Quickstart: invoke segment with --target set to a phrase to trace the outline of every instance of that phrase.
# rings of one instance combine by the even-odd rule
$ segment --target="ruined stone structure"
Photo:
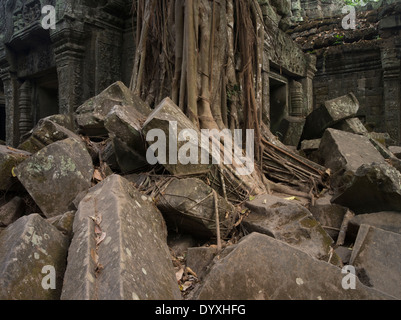
[[[87,99],[95,95],[117,80],[121,80],[129,83],[133,45],[132,26],[130,15],[131,1],[119,0],[98,1],[86,0],[70,0],[66,1],[46,0],[0,0],[0,72],[1,86],[0,99],[1,139],[5,139],[9,145],[17,145],[22,134],[28,131],[43,117],[57,113],[70,113]],[[49,4],[56,7],[56,30],[42,28],[41,21],[46,15],[41,13],[41,7]],[[6,138],[3,131],[7,132]]]
[[[130,78],[134,53],[134,42],[130,12],[133,1],[127,0],[92,1],[88,0],[58,1],[30,0],[8,1],[0,1],[0,58],[1,78],[4,95],[4,105],[0,97],[0,110],[3,120],[5,112],[7,137],[1,136],[9,145],[18,145],[21,136],[28,131],[44,116],[57,113],[70,113],[86,100],[99,93],[114,81],[121,80],[128,86]],[[263,84],[264,118],[271,126],[273,131],[281,137],[286,135],[280,127],[282,120],[291,116],[303,117],[312,110],[312,81],[315,71],[315,60],[310,56],[305,54],[282,30],[288,27],[288,20],[291,16],[291,1],[260,1],[266,26],[269,31],[268,38],[265,42],[264,59],[262,70]],[[41,25],[41,7],[47,4],[55,5],[57,13],[56,30],[44,30]],[[302,121],[296,121],[298,129],[302,131]]]
[[[342,25],[342,20],[346,14],[340,14],[335,17],[320,19],[307,19],[289,31],[293,39],[306,51],[317,55],[317,72],[314,81],[313,95],[315,102],[314,107],[321,105],[324,101],[353,92],[359,101],[361,106],[358,115],[362,121],[375,131],[380,132],[388,132],[395,143],[400,143],[401,137],[400,73],[401,41],[401,2],[385,1],[376,9],[370,6],[356,8],[356,29],[343,30]]]
[[[262,101],[270,101],[264,105],[264,113],[270,115],[265,120],[270,126],[271,131],[286,143],[296,146],[298,142],[286,140],[285,136],[290,130],[290,126],[295,126],[295,131],[299,131],[298,138],[302,132],[304,122],[301,120],[313,110],[313,80],[316,70],[315,66],[316,62],[314,55],[305,54],[299,46],[286,34],[280,29],[285,29],[286,19],[291,16],[291,7],[289,2],[277,2],[273,9],[266,0],[261,6],[267,31],[267,40],[265,41],[264,60],[262,76],[264,78],[263,95],[268,97]]]

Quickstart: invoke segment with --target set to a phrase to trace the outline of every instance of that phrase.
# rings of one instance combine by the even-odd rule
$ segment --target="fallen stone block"
[[[74,235],[68,253],[68,263],[64,279],[61,300],[169,300],[182,298],[180,292],[175,275],[167,243],[167,230],[162,216],[150,199],[140,193],[123,177],[116,175],[111,175],[97,185],[90,189],[88,193],[81,201],[75,216],[73,227]]]
[[[345,290],[342,286],[344,275],[341,269],[328,263],[320,261],[301,251],[281,241],[259,233],[254,232],[244,238],[236,245],[227,248],[229,252],[220,254],[219,259],[215,258],[212,265],[201,286],[194,295],[195,299],[204,300],[317,300],[334,300],[393,299],[393,297],[362,284],[359,279],[355,278],[356,290]]]
[[[149,106],[138,97],[131,92],[122,82],[118,81],[111,85],[98,95],[88,100],[76,110],[76,120],[80,131],[85,134],[91,136],[96,136],[107,135],[108,133],[104,126],[104,120],[108,114],[115,105],[120,105],[132,107],[134,108],[142,114],[147,115],[149,114],[151,110]]]
[[[315,163],[321,163],[319,156],[318,150],[320,145],[321,139],[314,139],[312,140],[303,140],[301,143],[300,150],[300,154],[304,157],[314,162]]]
[[[332,172],[331,182],[333,187],[338,187],[343,183],[342,179],[345,172],[354,173],[362,164],[370,164],[374,162],[380,163],[384,163],[385,160],[376,148],[371,143],[367,137],[351,133],[329,128],[325,132],[322,138],[318,153],[325,167],[330,168]]]
[[[78,193],[91,187],[91,181],[94,171],[91,158],[83,143],[73,138],[69,138],[64,140],[56,142],[44,148],[34,155],[19,165],[15,170],[17,177],[24,186],[46,217],[50,217],[62,214],[68,211],[68,207]]]
[[[215,213],[213,189],[199,179],[193,178],[187,178],[185,179],[174,179],[162,188],[156,199],[156,203],[159,209],[163,214],[166,220],[168,226],[201,238],[208,238],[216,236],[216,217]],[[234,207],[222,197],[218,195],[218,207],[221,237],[224,238],[231,232],[238,217]]]
[[[341,121],[331,127],[335,129],[361,135],[369,133],[368,132],[368,131],[359,118],[350,118],[342,120]]]
[[[31,215],[22,217],[2,231],[0,235],[0,300],[57,300],[60,296],[65,268],[68,248],[68,239],[59,232],[56,228],[52,226],[36,213]]]
[[[401,234],[401,212],[387,211],[382,212],[377,212],[366,214],[360,214],[355,216],[350,220],[348,228],[348,233],[355,239],[358,233],[360,226],[364,224],[378,228],[383,230]]]
[[[116,154],[113,143],[113,139],[109,138],[104,142],[104,146],[100,149],[100,153],[99,155],[103,162],[107,163],[111,170],[115,171],[120,170],[117,160]]]
[[[292,146],[298,146],[303,130],[305,123],[305,118],[287,116],[283,118],[279,126],[278,131],[281,140],[285,145]]]
[[[17,220],[19,218],[24,214],[25,207],[25,203],[22,198],[21,198],[17,196],[10,201],[6,204],[1,207],[0,208],[0,227],[5,227]]]
[[[49,120],[73,132],[76,132],[77,127],[73,116],[69,114],[55,114],[44,118],[44,119]]]
[[[320,156],[324,161],[325,167],[330,168],[333,173],[341,171],[348,171],[355,172],[361,165],[375,162],[379,163],[384,162],[384,158],[381,155],[371,143],[367,137],[333,129],[327,129],[323,135],[319,149]]]
[[[317,199],[314,204],[310,206],[310,211],[314,217],[320,224],[329,235],[331,238],[336,239],[339,233],[340,228],[345,215],[347,211],[347,208],[336,204],[331,203],[332,196],[326,195]]]
[[[152,147],[159,147],[163,148],[159,150],[157,158],[159,163],[163,165],[172,175],[184,175],[200,173],[204,173],[208,171],[209,164],[201,164],[201,146],[199,142],[201,141],[200,132],[196,127],[174,103],[171,99],[166,98],[155,108],[143,125],[142,131],[144,136],[149,139],[153,132],[156,134],[161,130],[166,141],[156,141],[148,150],[150,153]],[[177,159],[178,151],[182,146],[190,144],[198,152],[196,161],[193,163],[184,164]],[[196,136],[190,141],[179,141],[178,136],[182,131],[187,129],[191,130]]]
[[[78,141],[82,141],[80,137],[70,130],[60,125],[53,121],[48,118],[45,118],[40,120],[36,126],[31,131],[28,138],[23,141],[18,147],[19,149],[27,151],[31,153],[35,153],[47,146],[57,141],[63,140],[69,138],[74,138]]]
[[[0,191],[7,191],[19,189],[21,186],[18,180],[13,173],[12,169],[32,155],[30,153],[22,150],[18,150],[7,146],[0,145]]]
[[[257,232],[265,234],[287,243],[305,252],[318,259],[328,261],[333,240],[305,207],[297,203],[296,200],[289,201],[272,195],[262,195],[257,197],[252,201],[248,201],[244,204],[252,211],[242,222],[243,226],[250,232]],[[341,263],[334,253],[329,261],[336,265]]]
[[[248,152],[250,148],[245,148],[247,152],[244,156],[244,150],[237,145],[235,137],[228,129],[220,131],[216,130],[199,130],[170,98],[165,98],[149,116],[142,128],[142,132],[150,146],[147,150],[146,158],[150,164],[160,164],[173,175],[184,176],[199,174],[210,174],[210,180],[214,180],[211,176],[216,176],[223,172],[235,190],[234,195],[238,198],[240,193],[251,194],[259,194],[266,191],[265,186],[255,169],[253,157]],[[249,135],[247,131],[247,138],[253,138]],[[230,142],[230,148],[227,147]],[[224,144],[220,140],[224,140]]]
[[[304,151],[306,153],[318,150],[321,142],[321,139],[315,139],[311,140],[304,140],[301,142],[301,146],[300,150]]]
[[[72,238],[73,232],[73,223],[75,216],[75,211],[69,211],[65,213],[64,214],[47,219],[48,222],[50,223],[59,230],[59,231],[70,239]]]
[[[343,206],[347,207],[357,214],[385,211],[399,211],[401,207],[401,174],[393,167],[386,163],[373,163],[369,165],[364,164],[354,173],[350,173],[343,179],[347,181],[342,188],[338,190],[337,194],[332,198],[332,202]]]
[[[118,166],[118,170],[123,174],[126,174],[137,171],[145,170],[151,166],[146,159],[146,151],[144,151],[143,146],[137,145],[137,148],[131,147],[121,140],[121,139],[115,138],[112,140],[112,144],[116,161]]]
[[[146,159],[146,143],[141,132],[142,123],[146,120],[146,115],[141,114],[138,110],[131,106],[123,105],[116,105],[111,110],[104,120],[104,125],[113,141],[116,158],[122,173],[127,173],[146,166],[149,165]]]
[[[351,255],[350,264],[355,267],[361,281],[365,284],[382,291],[401,300],[401,269],[400,265],[401,257],[401,252],[399,249],[401,245],[401,234],[385,231],[375,227],[362,224],[359,229],[358,235]]]
[[[307,116],[301,140],[308,140],[321,138],[325,130],[342,120],[355,117],[359,109],[359,102],[353,93],[327,101]]]

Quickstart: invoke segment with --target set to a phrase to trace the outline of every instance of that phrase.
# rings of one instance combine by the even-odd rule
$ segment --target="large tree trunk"
[[[276,182],[284,182],[305,192],[311,188],[318,193],[318,185],[322,185],[323,172],[279,144],[269,132],[268,116],[269,112],[262,108],[268,98],[268,76],[262,75],[264,41],[266,37],[266,30],[258,0],[148,0],[134,0],[136,4],[137,28],[137,47],[131,84],[131,89],[154,107],[164,98],[168,96],[174,101],[198,129],[253,129],[255,134],[255,167],[260,179],[233,176],[233,168],[223,168],[222,172],[216,174],[232,179],[247,188],[251,188],[262,181],[262,174]],[[273,183],[267,183],[269,187],[278,187]],[[263,191],[265,186],[260,186],[259,190]]]

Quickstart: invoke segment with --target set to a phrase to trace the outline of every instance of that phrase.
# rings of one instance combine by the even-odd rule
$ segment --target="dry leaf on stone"
[[[96,244],[97,246],[105,239],[106,235],[105,231],[104,233],[103,231],[100,236],[96,238]]]
[[[98,262],[99,257],[94,248],[92,248],[91,251],[91,257],[95,264],[99,263]]]
[[[95,169],[94,171],[93,178],[94,180],[101,181],[103,180],[103,177],[101,173],[98,169]]]
[[[102,232],[101,228],[97,225],[95,225],[95,234],[97,235],[101,235],[102,233]]]
[[[176,272],[176,277],[178,283],[182,278],[184,273],[184,268],[181,268],[180,270]]]

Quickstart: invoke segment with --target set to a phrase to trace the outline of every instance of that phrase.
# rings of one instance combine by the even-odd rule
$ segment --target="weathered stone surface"
[[[0,191],[8,191],[17,188],[20,184],[17,178],[12,175],[12,169],[22,162],[28,158],[32,154],[25,151],[7,147],[7,146],[0,145]]]
[[[343,96],[327,101],[321,106],[316,109],[311,113],[307,117],[302,136],[302,140],[307,140],[320,138],[323,134],[325,129],[336,124],[338,122],[345,119],[355,117],[359,108],[359,103],[357,99],[354,94],[350,93],[350,94]]]
[[[193,247],[188,249],[186,257],[186,265],[192,269],[197,275],[199,279],[203,279],[204,275],[207,273],[209,266],[212,262],[214,258],[217,253],[217,249],[213,247]]]
[[[350,119],[346,119],[342,120],[338,123],[332,126],[332,128],[356,134],[364,134],[368,133],[368,131],[363,124],[359,118],[348,118]]]
[[[112,139],[112,144],[116,161],[118,165],[118,169],[122,174],[126,174],[140,169],[145,169],[150,166],[146,159],[146,154],[145,147],[141,144],[137,144],[136,148],[128,145],[120,139],[116,138]]]
[[[370,164],[374,162],[380,163],[384,163],[385,160],[377,150],[371,143],[367,137],[330,128],[326,130],[322,138],[319,150],[319,155],[324,163],[324,166],[331,169],[333,174],[333,185],[338,186],[341,182],[341,178],[345,171],[353,173],[363,164]]]
[[[121,82],[118,81],[111,85],[98,95],[90,99],[77,109],[76,114],[76,118],[80,131],[88,135],[106,135],[107,131],[104,126],[104,121],[107,115],[115,105],[129,106],[135,108],[141,113],[145,115],[149,114],[151,110],[149,106],[136,96]]]
[[[328,262],[330,247],[333,242],[332,238],[325,231],[308,210],[300,204],[271,195],[262,195],[257,197],[252,201],[248,201],[244,204],[252,211],[243,221],[244,227],[250,232],[257,232],[265,234],[287,243],[305,252],[318,259],[323,259]],[[333,255],[331,261],[334,265],[340,263],[337,256]]]
[[[301,150],[305,152],[309,152],[313,151],[318,150],[321,142],[321,139],[315,139],[311,140],[303,140],[301,143]]]
[[[214,203],[213,189],[199,179],[193,178],[185,179],[174,179],[162,190],[156,201],[158,207],[165,217],[167,224],[174,228],[178,228],[178,230],[203,238],[209,238],[216,235],[216,221]],[[221,237],[225,238],[232,229],[237,218],[237,214],[233,206],[222,197],[218,195],[218,203]]]
[[[354,173],[348,175],[344,179],[348,180],[342,189],[333,197],[332,202],[342,205],[349,208],[357,214],[385,211],[398,211],[401,207],[401,174],[393,167],[385,163],[373,163],[370,165],[363,165]]]
[[[360,214],[355,216],[350,220],[348,228],[348,233],[352,235],[355,239],[359,229],[362,224],[368,225],[388,231],[401,234],[401,212],[385,211],[383,212],[377,212],[366,214]]]
[[[80,137],[70,130],[60,125],[53,121],[48,118],[45,118],[40,120],[35,128],[31,130],[31,132],[28,138],[18,146],[19,149],[27,151],[33,153],[35,153],[42,149],[46,146],[51,144],[57,141],[63,140],[69,138],[74,138],[78,141],[82,141]]]
[[[61,233],[65,235],[70,239],[72,238],[73,232],[73,223],[75,216],[75,211],[69,211],[65,213],[64,214],[47,219],[47,221],[57,228]]]
[[[392,152],[397,158],[401,159],[401,147],[399,146],[389,146],[388,148],[390,152]]]
[[[106,140],[104,146],[100,151],[100,155],[99,155],[104,162],[109,166],[111,170],[120,170],[119,165],[117,161],[116,155],[113,143],[113,138],[112,140],[111,138]]]
[[[236,246],[227,248],[228,253],[219,259],[214,258],[214,264],[204,280],[203,285],[196,294],[196,298],[200,300],[257,300],[289,299],[312,300],[385,299],[392,299],[392,297],[374,289],[365,286],[356,278],[356,290],[343,290],[342,285],[342,280],[344,276],[339,268],[325,262],[314,259],[309,255],[283,242],[255,232],[245,237]]]
[[[76,129],[76,125],[74,121],[74,117],[72,115],[68,114],[55,114],[44,118],[42,118],[53,122],[73,132],[75,132],[77,128]]]
[[[208,164],[201,164],[200,158],[201,154],[201,146],[197,143],[201,141],[199,130],[195,126],[175,104],[171,99],[165,98],[154,110],[143,125],[142,131],[145,138],[152,129],[158,129],[164,132],[166,139],[163,146],[166,145],[166,153],[160,151],[157,158],[162,165],[171,173],[175,175],[181,175],[203,173],[208,170]],[[198,160],[195,165],[191,163],[183,165],[180,161],[170,159],[170,148],[172,145],[176,145],[178,150],[184,145],[189,143],[193,146],[193,143],[185,141],[178,141],[178,135],[185,129],[190,129],[197,134],[197,140],[194,148],[198,149]],[[170,126],[170,122],[176,122],[176,128]],[[176,150],[174,154],[178,154]]]
[[[6,204],[0,207],[0,227],[3,227],[7,226],[15,221],[19,218],[24,214],[25,204],[25,203],[22,198],[21,198],[17,196],[10,201]]]
[[[15,171],[18,178],[43,212],[48,217],[55,216],[68,211],[68,206],[74,199],[79,192],[90,188],[93,171],[92,160],[83,143],[78,141],[73,138],[69,138],[64,140],[56,142],[44,148],[18,166]]]
[[[200,131],[170,98],[165,98],[149,116],[143,126],[142,131],[150,145],[147,151],[146,157],[150,164],[159,163],[173,175],[182,176],[210,173],[219,174],[218,171],[223,172],[237,192],[251,193],[252,195],[259,194],[266,191],[260,176],[255,169],[253,157],[249,154],[244,155],[243,150],[238,147],[230,130],[208,130]],[[228,155],[224,151],[229,150],[227,142],[231,142],[232,153]],[[224,139],[224,145],[220,142]]]
[[[123,177],[116,175],[111,175],[90,190],[80,203],[74,221],[73,229],[74,233],[68,256],[68,263],[61,298],[65,300],[85,299],[94,300],[111,300],[132,299],[137,300],[180,299],[181,295],[176,281],[169,251],[166,243],[167,233],[162,215],[147,197],[142,195]]]
[[[142,123],[146,120],[146,115],[142,114],[132,106],[122,105],[116,105],[111,110],[104,120],[104,125],[113,141],[116,158],[122,173],[130,172],[145,166],[149,164],[146,159],[146,142],[142,135],[141,130]]]
[[[375,227],[362,224],[360,227],[350,260],[350,264],[354,266],[360,276],[361,281],[374,288],[401,299],[401,252],[399,249],[401,245],[401,234],[385,231]]]
[[[305,122],[305,118],[293,117],[288,116],[283,118],[278,129],[278,133],[280,134],[280,139],[285,145],[294,146],[298,146],[303,130]]]
[[[333,239],[337,238],[344,216],[348,208],[335,204],[331,203],[332,196],[326,195],[316,200],[314,205],[310,206],[310,210],[313,216]]]
[[[341,258],[341,260],[345,266],[346,265],[350,263],[349,262],[351,257],[352,252],[352,248],[345,246],[340,246],[336,248],[335,247],[335,251],[337,255]]]
[[[5,229],[0,235],[0,299],[15,300],[46,300],[59,299],[61,291],[63,275],[65,269],[68,246],[68,240],[56,228],[52,226],[36,213],[31,215],[22,217]],[[42,284],[43,280],[50,271],[41,272],[45,266],[50,266],[54,267],[56,279],[56,289],[43,289]],[[44,281],[48,284],[50,281]]]

